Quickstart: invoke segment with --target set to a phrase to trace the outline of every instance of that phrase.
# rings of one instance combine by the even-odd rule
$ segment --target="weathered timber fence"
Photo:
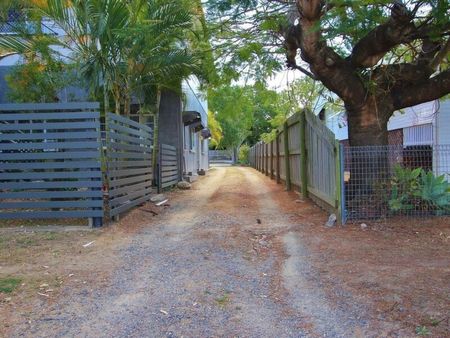
[[[109,213],[111,217],[116,216],[132,208],[149,200],[151,196],[153,179],[152,162],[152,153],[153,149],[152,140],[152,131],[150,127],[138,123],[132,120],[115,114],[107,113],[106,152],[107,180],[109,196]]]
[[[26,219],[89,218],[94,220],[94,225],[100,225],[103,214],[101,159],[100,124],[99,104],[95,103],[60,103],[56,104],[0,104],[0,219]]]
[[[171,145],[161,144],[159,154],[159,183],[158,187],[160,192],[163,188],[167,188],[176,185],[180,180],[180,176],[178,154],[177,148]]]
[[[370,220],[385,220],[391,217],[406,216],[427,218],[436,216],[449,218],[450,212],[450,145],[416,146],[388,146],[344,147],[335,138],[334,134],[312,113],[302,112],[292,117],[277,131],[275,140],[267,144],[259,141],[250,151],[250,165],[279,182],[283,181],[287,190],[297,189],[327,211],[335,213],[339,222]]]
[[[259,142],[250,149],[250,165],[280,183],[283,180],[287,190],[294,188],[300,191],[304,197],[309,197],[326,210],[337,214],[339,221],[342,207],[342,199],[340,179],[341,172],[340,147],[332,132],[328,130],[316,116],[308,112],[301,112],[289,118],[283,126],[277,130],[275,139],[269,143]]]

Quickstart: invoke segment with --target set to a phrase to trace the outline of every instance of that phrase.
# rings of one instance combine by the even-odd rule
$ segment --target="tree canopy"
[[[450,92],[449,52],[450,48],[450,3],[445,0],[421,1],[417,0],[397,1],[375,0],[362,2],[341,0],[295,0],[290,1],[250,0],[237,1],[229,0],[207,0],[209,19],[217,42],[215,48],[224,78],[236,79],[243,74],[261,79],[285,65],[321,83],[343,100],[348,116],[351,145],[387,144],[387,122],[395,110],[439,98]]]

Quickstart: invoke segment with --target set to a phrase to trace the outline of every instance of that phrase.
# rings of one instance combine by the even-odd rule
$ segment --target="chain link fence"
[[[396,216],[408,216],[422,218],[436,216],[450,216],[450,145],[418,146],[411,146],[407,147],[399,145],[395,146],[344,147],[343,173],[345,197],[345,218],[349,221],[372,220],[381,220]]]

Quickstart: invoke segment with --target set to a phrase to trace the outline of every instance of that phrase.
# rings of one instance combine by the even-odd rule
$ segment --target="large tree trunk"
[[[366,104],[361,107],[356,108],[347,106],[348,114],[349,140],[350,146],[345,155],[349,156],[350,172],[350,180],[348,183],[346,192],[350,211],[357,213],[363,217],[379,217],[383,215],[385,208],[382,201],[379,197],[380,192],[387,188],[389,173],[389,150],[386,146],[388,145],[388,135],[387,124],[393,110],[392,105],[385,103],[383,98],[370,97],[366,100]]]

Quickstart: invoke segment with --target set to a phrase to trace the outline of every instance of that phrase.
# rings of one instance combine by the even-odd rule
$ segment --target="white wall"
[[[435,136],[436,134],[435,140],[436,144],[446,145],[450,145],[450,98],[449,100],[441,101],[438,107],[436,115],[435,127]]]
[[[388,130],[394,130],[409,127],[426,124],[432,123],[439,104],[437,100],[402,109],[401,111],[396,111],[390,119],[388,123]]]
[[[193,147],[191,147],[190,134],[190,129],[187,125],[184,129],[184,145],[183,149],[184,159],[184,166],[183,170],[185,175],[190,172],[195,176],[200,169],[207,170],[208,168],[208,140],[203,140],[200,132],[193,133],[194,141]]]
[[[388,129],[389,131],[427,124],[433,123],[437,109],[439,108],[439,101],[437,100],[410,107],[402,110],[394,112],[388,123]],[[326,122],[327,127],[333,132],[338,140],[348,140],[348,129],[345,114],[338,115],[335,115],[327,119]]]
[[[435,143],[433,161],[433,165],[435,174],[438,175],[446,174],[449,181],[450,181],[450,100],[441,100],[437,111],[434,125]]]

